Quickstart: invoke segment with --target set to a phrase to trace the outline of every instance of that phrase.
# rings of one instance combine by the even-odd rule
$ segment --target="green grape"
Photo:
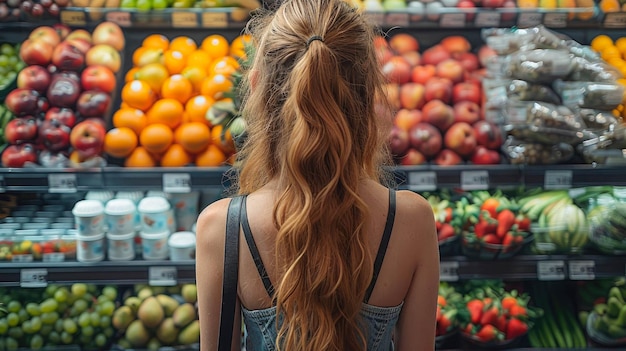
[[[78,325],[82,328],[83,328],[90,325],[91,323],[91,316],[90,312],[86,311],[86,312],[81,313],[78,318]]]
[[[73,337],[70,333],[63,331],[61,334],[61,341],[62,343],[68,345],[66,344],[71,344],[73,341]]]
[[[107,296],[110,301],[115,301],[115,300],[117,297],[117,288],[116,288],[112,286],[105,286],[102,291],[102,295]]]
[[[112,327],[108,327],[103,330],[103,334],[108,338],[110,338],[114,335],[115,331]]]
[[[14,55],[16,54],[15,49],[11,44],[7,43],[3,43],[0,47],[0,52],[1,54],[9,56]]]
[[[39,304],[32,302],[31,302],[26,305],[26,310],[30,316],[40,316],[41,314],[41,312]]]
[[[42,325],[40,330],[39,333],[40,335],[44,336],[48,336],[53,330],[53,326],[51,325]]]
[[[83,283],[76,283],[72,285],[70,289],[72,294],[77,297],[83,297],[87,292],[87,285]]]
[[[63,332],[64,330],[64,320],[60,318],[56,320],[55,325],[55,330],[59,333]]]
[[[8,63],[9,61],[9,65],[16,65],[19,61],[18,57],[14,56],[9,56]]]
[[[19,301],[13,300],[8,303],[7,308],[8,312],[12,312],[16,313],[19,312],[22,307],[21,303]]]
[[[19,346],[18,341],[14,338],[10,337],[6,339],[6,350],[9,351],[17,350]]]
[[[22,328],[18,326],[14,326],[16,327],[11,327],[8,332],[8,336],[17,340],[17,339],[21,339],[24,333],[23,332]]]
[[[21,309],[20,311],[19,309],[18,315],[20,319],[21,322],[23,322],[29,319],[30,317],[30,315],[26,311],[25,309]]]
[[[40,311],[43,313],[56,311],[58,307],[58,304],[56,300],[52,298],[47,298],[47,299],[43,301],[40,305]]]
[[[98,348],[101,348],[105,346],[107,342],[107,336],[103,335],[105,334],[99,333],[101,334],[96,335],[95,339],[95,343]]]
[[[3,335],[7,333],[9,326],[6,318],[1,318],[0,321],[0,335]]]
[[[52,325],[58,320],[59,316],[57,312],[55,310],[54,312],[50,312],[42,313],[41,318],[41,319],[44,324]]]
[[[30,345],[31,350],[38,350],[42,348],[44,343],[43,337],[40,335],[35,335],[31,338]]]
[[[103,295],[98,296],[96,303],[100,305],[105,303],[106,302],[111,302],[111,301],[108,296],[104,295]]]
[[[57,344],[61,341],[61,337],[59,333],[57,333],[59,332],[52,330],[48,336],[48,341],[51,343]]]
[[[63,321],[63,327],[64,331],[70,334],[74,334],[76,333],[78,329],[77,325],[73,320],[69,318],[65,318]]]
[[[14,312],[10,312],[6,317],[7,322],[9,327],[13,327],[17,326],[20,322],[20,319],[18,314]]]
[[[87,287],[87,291],[92,294],[92,295],[97,293],[98,289],[96,285],[94,284],[88,284]]]
[[[30,319],[31,327],[32,329],[35,333],[40,331],[42,327],[42,322],[40,317],[33,317]]]
[[[77,312],[79,314],[87,310],[88,306],[88,302],[82,299],[77,299],[74,303],[73,307]]]
[[[81,333],[79,337],[78,338],[79,343],[83,345],[83,350],[84,349],[89,349],[86,347],[84,347],[87,344],[91,342],[92,337]]]
[[[69,308],[66,302],[61,302],[63,303],[58,303],[57,311],[62,311],[63,314]]]
[[[45,295],[48,297],[53,297],[56,291],[58,290],[59,286],[57,285],[48,285],[45,290]]]
[[[99,313],[95,312],[90,313],[91,325],[95,327],[99,327],[100,323],[100,317]]]
[[[104,316],[112,316],[115,310],[115,304],[111,301],[106,301],[101,305],[100,314]]]
[[[91,326],[86,326],[81,329],[81,333],[82,335],[86,335],[90,337],[94,335],[95,329]]]
[[[100,321],[99,326],[102,328],[106,328],[110,326],[111,324],[111,317],[109,316],[102,316],[100,319]]]
[[[22,331],[27,334],[33,334],[34,332],[32,329],[31,323],[30,321],[26,321],[21,324]]]
[[[87,292],[83,297],[84,300],[90,302],[88,301],[93,301],[94,297],[90,292]]]
[[[60,303],[67,302],[68,300],[69,295],[69,291],[65,287],[61,287],[55,292],[54,297],[55,300]]]

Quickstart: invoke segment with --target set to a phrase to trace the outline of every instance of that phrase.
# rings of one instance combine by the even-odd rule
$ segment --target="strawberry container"
[[[519,253],[526,245],[532,241],[534,237],[530,233],[526,232],[520,233],[522,239],[518,242],[515,242],[508,245],[488,243],[477,238],[474,233],[468,232],[464,232],[462,237],[461,244],[463,255],[472,258],[484,260],[490,260],[507,259],[512,257]]]
[[[470,349],[483,350],[487,349],[492,350],[501,350],[510,349],[519,346],[526,337],[526,334],[515,338],[502,340],[497,340],[486,342],[482,341],[476,336],[461,332],[461,349]]]

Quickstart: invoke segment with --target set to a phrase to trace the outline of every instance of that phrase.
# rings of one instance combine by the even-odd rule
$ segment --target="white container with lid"
[[[168,243],[167,245],[169,234],[171,233],[167,230],[155,233],[150,233],[140,232],[140,236],[142,240],[142,255],[144,260],[163,260],[168,258]]]
[[[87,200],[93,200],[100,201],[103,205],[108,201],[114,198],[114,192],[112,191],[88,191],[85,196],[86,201]]]
[[[117,199],[128,199],[132,201],[137,205],[138,204],[140,200],[144,198],[144,192],[140,191],[118,191],[115,195],[116,200]]]
[[[150,196],[152,197],[147,197],[141,200],[138,206],[138,210],[141,217],[141,232],[148,233],[161,233],[165,231],[173,232],[171,231],[174,226],[174,220],[171,214],[171,206],[169,202],[166,198],[159,196]]]
[[[174,214],[176,225],[176,229],[179,231],[190,231],[197,219],[199,211],[199,203],[200,193],[197,191],[193,191],[188,193],[175,193],[170,194],[170,201],[174,210]]]
[[[135,232],[135,225],[134,221],[136,209],[135,204],[129,199],[112,199],[107,202],[104,209],[106,225],[109,233],[118,234],[127,234]]]
[[[77,238],[77,260],[81,262],[96,262],[104,260],[104,233],[103,233],[86,236],[78,235]]]
[[[193,232],[185,231],[180,231],[172,234],[168,240],[168,244],[170,256],[170,261],[195,261],[196,241],[196,237]]]
[[[75,218],[75,225],[79,235],[83,236],[103,234],[104,232],[104,206],[100,201],[94,200],[80,200],[74,206],[72,212]]]
[[[107,240],[107,252],[109,260],[125,261],[134,259],[135,255],[134,242],[135,233],[133,232],[126,234],[118,234],[108,233],[106,234]]]

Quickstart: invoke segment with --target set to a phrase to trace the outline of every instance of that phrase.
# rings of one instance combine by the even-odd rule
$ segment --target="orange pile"
[[[593,38],[590,44],[591,48],[599,54],[602,59],[615,68],[622,77],[616,79],[616,82],[623,86],[626,93],[626,65],[626,37],[622,37],[615,40],[605,34],[601,34]],[[614,115],[618,117],[626,118],[626,94],[625,92],[622,104],[618,106],[618,108],[613,111]]]
[[[121,93],[122,102],[119,110],[114,113],[112,121],[114,128],[108,132],[105,141],[105,150],[110,156],[124,159],[126,167],[179,167],[191,164],[202,167],[221,166],[228,162],[235,152],[232,137],[219,126],[212,127],[205,116],[213,103],[224,98],[224,93],[232,88],[231,74],[239,69],[238,59],[247,56],[243,46],[250,38],[244,35],[238,36],[230,44],[226,38],[218,34],[209,35],[198,43],[186,36],[179,36],[171,39],[161,34],[151,34],[144,39],[141,46],[134,51],[132,56],[133,66],[125,75],[125,83]]]

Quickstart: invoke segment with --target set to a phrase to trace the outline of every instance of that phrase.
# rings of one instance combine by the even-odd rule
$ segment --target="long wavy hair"
[[[381,182],[389,156],[386,145],[390,119],[381,117],[378,108],[382,101],[384,80],[377,61],[373,45],[376,29],[363,15],[342,0],[287,0],[273,13],[257,13],[248,24],[247,31],[252,34],[255,45],[255,54],[244,86],[243,115],[246,120],[248,137],[239,153],[238,185],[240,193],[250,193],[273,181],[280,193],[273,210],[273,220],[277,230],[275,263],[278,270],[275,298],[278,316],[278,350],[366,350],[366,338],[360,325],[359,314],[366,289],[371,280],[373,262],[364,230],[369,215],[367,206],[359,195],[358,188],[365,178]],[[306,41],[317,35],[321,40]]]

